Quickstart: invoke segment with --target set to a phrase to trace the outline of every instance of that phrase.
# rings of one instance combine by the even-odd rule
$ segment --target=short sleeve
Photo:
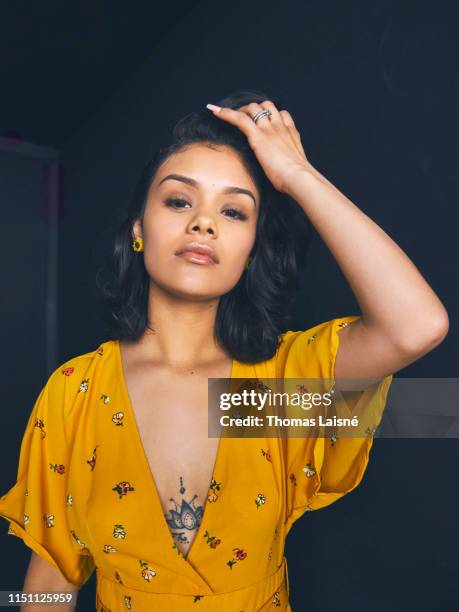
[[[64,426],[67,377],[71,368],[66,369],[61,366],[53,372],[37,397],[27,422],[20,447],[17,481],[0,499],[0,516],[10,522],[6,534],[19,536],[28,547],[59,570],[65,579],[79,588],[88,580],[94,569],[94,561],[88,549],[79,549],[78,544],[73,541],[67,518],[67,490],[69,455]]]
[[[344,393],[346,409],[350,417],[357,414],[363,423],[364,437],[339,437],[339,433],[315,438],[288,438],[285,442],[285,456],[287,496],[287,513],[288,529],[306,510],[317,510],[333,503],[354,489],[361,482],[369,460],[369,455],[373,442],[373,435],[382,417],[393,375],[390,374],[365,389]],[[277,377],[292,378],[314,378],[329,379],[333,389],[335,380],[335,362],[339,344],[339,331],[361,317],[354,315],[330,320],[305,331],[291,331],[284,333],[284,342],[280,345],[277,362]]]

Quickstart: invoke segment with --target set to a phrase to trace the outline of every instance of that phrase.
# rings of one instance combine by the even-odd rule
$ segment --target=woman
[[[316,510],[337,500],[359,485],[366,467],[374,429],[363,437],[212,438],[207,435],[208,378],[276,378],[365,379],[351,403],[352,410],[364,416],[368,407],[380,418],[393,374],[439,345],[448,331],[448,317],[443,305],[409,259],[386,233],[314,168],[306,156],[291,114],[262,93],[241,91],[182,119],[174,129],[172,143],[147,165],[127,215],[117,234],[109,277],[101,284],[105,301],[104,317],[113,338],[57,367],[42,390],[31,413],[22,444],[17,483],[0,499],[0,514],[9,521],[9,530],[34,550],[24,589],[77,591],[97,568],[97,610],[290,610],[284,543],[292,524],[307,510]],[[336,318],[303,331],[288,331],[288,316],[312,223],[344,272],[363,314]]]

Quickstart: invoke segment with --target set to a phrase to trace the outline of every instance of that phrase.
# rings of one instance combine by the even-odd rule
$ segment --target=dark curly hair
[[[233,148],[256,184],[260,194],[260,208],[250,266],[242,274],[236,285],[219,299],[214,334],[218,343],[232,359],[247,363],[264,361],[274,356],[279,343],[279,335],[288,329],[298,283],[299,271],[304,267],[308,248],[312,234],[312,227],[306,215],[292,198],[276,190],[266,176],[245,136],[240,129],[214,116],[212,112],[205,108],[184,116],[174,127],[170,144],[159,148],[145,166],[128,209],[123,211],[123,217],[115,234],[112,254],[97,272],[96,283],[101,293],[101,322],[113,339],[139,340],[147,328],[154,331],[148,320],[149,277],[142,257],[132,250],[132,230],[134,221],[139,218],[142,223],[148,192],[160,164],[172,155],[184,149],[189,144],[201,142],[211,146],[225,145]],[[270,100],[281,110],[282,106],[278,96],[270,97],[261,91],[237,90],[216,103],[221,106],[235,108],[249,103]]]

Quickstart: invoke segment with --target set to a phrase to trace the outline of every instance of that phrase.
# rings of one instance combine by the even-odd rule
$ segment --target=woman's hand
[[[250,146],[269,180],[278,191],[288,193],[290,177],[294,176],[298,170],[311,170],[311,165],[307,159],[301,143],[300,135],[289,112],[285,110],[278,111],[275,105],[270,101],[264,101],[260,103],[252,103],[233,109],[211,105],[206,105],[216,116],[239,128],[246,136]],[[266,116],[262,117],[255,123],[252,118],[260,111],[268,108],[272,113],[270,117]]]

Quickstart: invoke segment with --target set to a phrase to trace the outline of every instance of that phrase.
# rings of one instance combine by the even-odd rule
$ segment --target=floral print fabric
[[[0,498],[0,516],[8,521],[8,534],[19,536],[25,544],[58,569],[67,581],[80,588],[96,570],[97,582],[96,611],[207,610],[246,612],[273,610],[291,610],[288,598],[288,575],[284,553],[285,539],[293,523],[305,512],[331,504],[360,484],[367,465],[373,440],[371,428],[366,438],[221,438],[207,497],[197,534],[186,558],[178,550],[165,519],[156,487],[144,452],[123,375],[119,342],[110,339],[94,350],[66,361],[52,373],[33,406],[22,440],[16,483]],[[334,378],[334,363],[339,344],[339,330],[360,317],[355,316],[333,319],[304,331],[289,331],[282,335],[282,341],[274,358],[254,365],[233,361],[232,378]],[[354,403],[361,412],[370,401],[382,415],[392,376],[388,376],[369,389],[359,393]]]

